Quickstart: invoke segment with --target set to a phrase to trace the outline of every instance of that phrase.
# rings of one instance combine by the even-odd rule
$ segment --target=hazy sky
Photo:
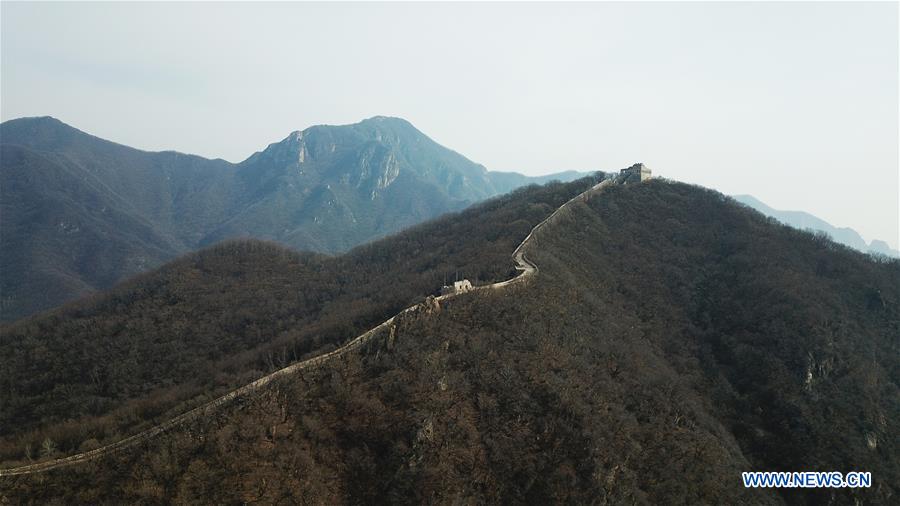
[[[804,210],[898,247],[898,141],[898,7],[896,3],[388,4],[3,4],[0,8],[2,48],[0,107],[3,119],[50,114],[89,133],[146,150],[169,149],[238,161],[293,131],[315,124],[348,124],[373,115],[402,116],[439,142],[492,169],[538,174],[567,169],[617,169],[642,160],[659,175],[711,187],[727,193],[751,193],[775,208]]]

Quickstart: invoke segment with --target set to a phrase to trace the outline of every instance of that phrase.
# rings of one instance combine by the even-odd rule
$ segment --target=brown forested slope
[[[328,367],[275,384],[263,394],[148,444],[95,462],[30,477],[6,478],[7,496],[90,502],[338,502],[742,504],[894,503],[898,492],[898,323],[900,319],[900,265],[878,262],[823,239],[779,226],[711,191],[657,181],[648,184],[617,186],[576,207],[539,236],[527,253],[541,270],[527,286],[455,299],[436,316],[402,322],[393,341],[378,341]],[[744,490],[739,479],[743,470],[864,470],[873,472],[873,489],[787,492]]]
[[[0,329],[0,359],[5,364],[0,373],[0,460],[20,460],[41,455],[40,446],[48,437],[54,444],[56,456],[108,442],[168,417],[298,359],[327,351],[438,289],[445,280],[459,273],[477,283],[508,278],[514,269],[508,255],[537,222],[592,183],[587,179],[578,182],[527,188],[332,258],[291,252],[275,245],[251,241],[228,243],[184,257],[152,273],[138,277],[104,294]]]

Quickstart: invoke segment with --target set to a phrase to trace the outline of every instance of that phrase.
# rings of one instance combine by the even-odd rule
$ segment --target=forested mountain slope
[[[294,132],[238,164],[174,152],[146,152],[94,137],[51,117],[14,119],[0,124],[0,271],[0,319],[10,321],[103,288],[183,254],[226,239],[251,238],[275,241],[296,249],[337,254],[365,242],[530,183],[555,179],[572,180],[580,175],[570,172],[537,178],[491,171],[440,145],[400,118],[375,117],[349,126],[317,126]]]
[[[560,205],[595,182],[596,177],[569,183],[527,187],[356,249],[339,257],[295,253],[273,244],[254,241],[225,243],[184,257],[102,294],[0,328],[0,448],[0,459],[20,459],[38,455],[41,442],[50,437],[59,455],[118,439],[301,358],[323,353],[433,292],[459,273],[476,283],[507,279],[514,271],[509,255],[533,227]]]
[[[2,171],[0,203],[0,304],[3,319],[10,319],[40,308],[52,307],[67,299],[91,293],[98,286],[110,286],[121,278],[138,274],[178,254],[185,247],[126,204],[116,193],[108,191],[100,182],[86,180],[69,161],[14,145],[0,144]]]
[[[434,316],[403,321],[393,336],[325,367],[272,385],[267,391],[147,444],[91,463],[2,481],[8,497],[43,502],[54,498],[86,502],[246,502],[377,503],[822,504],[893,504],[900,493],[898,438],[900,414],[900,263],[878,261],[825,239],[783,226],[714,192],[681,184],[654,181],[612,187],[563,215],[536,237],[526,254],[541,270],[526,286],[456,298]],[[871,470],[874,482],[871,489],[785,490],[743,489],[739,472],[750,470]]]

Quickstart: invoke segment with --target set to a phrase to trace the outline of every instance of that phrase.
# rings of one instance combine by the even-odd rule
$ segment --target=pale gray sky
[[[0,111],[1,119],[49,114],[99,137],[150,150],[169,149],[238,161],[293,131],[315,124],[348,124],[373,115],[402,116],[439,142],[492,169],[538,174],[567,169],[616,169],[641,160],[661,175],[733,193],[751,193],[775,208],[806,210],[838,226],[852,226],[868,239],[881,238],[898,247],[898,5],[891,3],[313,4],[2,4]]]

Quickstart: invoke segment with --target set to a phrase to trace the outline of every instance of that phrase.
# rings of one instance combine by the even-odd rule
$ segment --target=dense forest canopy
[[[824,238],[785,227],[715,192],[683,184],[653,181],[613,187],[563,213],[538,235],[527,254],[541,269],[525,286],[462,296],[443,305],[439,314],[402,320],[393,338],[373,341],[364,349],[330,365],[277,382],[264,392],[142,445],[90,463],[33,475],[6,479],[7,496],[41,502],[56,498],[71,502],[193,502],[639,504],[893,504],[900,493],[900,341],[900,263],[870,258]],[[871,471],[874,482],[871,489],[744,489],[739,473],[751,470]],[[483,235],[478,226],[455,231]]]

